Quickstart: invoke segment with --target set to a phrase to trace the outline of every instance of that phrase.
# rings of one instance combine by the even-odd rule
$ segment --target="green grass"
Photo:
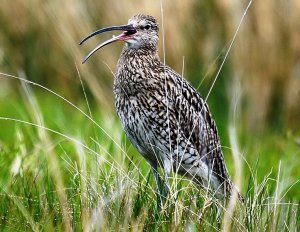
[[[290,133],[282,134],[268,131],[258,138],[242,132],[227,135],[229,141],[228,149],[224,146],[224,150],[228,165],[233,177],[235,168],[231,153],[242,155],[247,162],[242,161],[240,180],[246,203],[232,202],[220,202],[209,196],[190,182],[174,175],[170,178],[171,194],[164,208],[160,209],[157,204],[155,184],[148,165],[127,140],[115,114],[96,107],[91,108],[90,113],[83,115],[90,110],[85,102],[80,100],[77,104],[81,112],[69,103],[49,92],[36,88],[32,89],[26,84],[19,93],[5,99],[0,99],[0,167],[0,231],[68,231],[72,230],[79,231],[128,231],[220,231],[296,231],[300,229],[300,211],[299,204],[300,198],[299,177],[299,147]],[[240,131],[238,122],[229,132]],[[221,131],[221,135],[226,135],[228,131]]]
[[[0,7],[0,231],[120,231],[296,231],[300,231],[300,201],[299,94],[298,61],[299,53],[298,0],[284,1],[254,1],[244,21],[230,52],[228,46],[248,1],[225,5],[223,1],[161,1],[164,11],[164,31],[162,27],[161,2],[116,0],[88,2],[74,1],[70,5],[68,1],[5,1]],[[139,12],[149,13],[157,17],[161,26],[160,53],[162,58],[164,49],[167,64],[185,76],[205,97],[212,87],[208,103],[218,126],[227,165],[231,175],[240,188],[247,201],[243,206],[237,202],[219,202],[189,182],[173,175],[170,180],[171,195],[164,209],[157,208],[155,184],[148,165],[126,138],[112,106],[112,75],[122,44],[104,49],[85,65],[79,66],[82,58],[98,43],[112,34],[100,37],[82,47],[77,44],[83,37],[99,27],[126,23],[130,16]],[[15,78],[9,77],[1,72],[24,76],[53,89],[72,101],[75,105],[40,86],[20,84]],[[78,80],[79,71],[87,87],[87,103]],[[225,62],[216,83],[212,84],[220,67]],[[165,37],[165,49],[161,48],[163,32]],[[229,51],[229,57],[225,60],[225,53]]]

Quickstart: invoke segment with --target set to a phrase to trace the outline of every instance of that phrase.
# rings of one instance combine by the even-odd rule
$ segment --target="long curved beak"
[[[111,43],[118,41],[122,41],[133,38],[132,37],[132,35],[136,33],[136,29],[130,24],[126,25],[108,27],[98,30],[90,34],[82,40],[79,44],[81,45],[86,41],[92,37],[99,34],[104,32],[116,30],[120,30],[124,32],[123,33],[108,40],[104,42],[99,45],[94,49],[83,59],[82,64],[86,62],[89,57],[93,55],[96,51],[105,46]]]

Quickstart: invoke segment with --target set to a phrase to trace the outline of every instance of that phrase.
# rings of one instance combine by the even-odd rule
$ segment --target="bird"
[[[109,44],[119,41],[125,42],[124,46],[117,64],[114,82],[115,107],[125,133],[133,145],[146,160],[151,167],[162,202],[167,197],[169,190],[169,177],[171,172],[175,172],[186,177],[219,198],[228,198],[236,188],[229,175],[224,159],[216,124],[212,117],[207,103],[193,86],[179,74],[160,60],[158,53],[159,27],[157,20],[152,16],[144,14],[137,14],[130,18],[127,24],[102,28],[90,34],[81,41],[80,45],[96,35],[110,31],[122,31],[121,35],[115,36],[99,45],[94,49],[83,59],[82,63],[86,62],[96,51]],[[159,167],[164,171],[164,176],[159,175]],[[243,198],[237,189],[239,199]]]

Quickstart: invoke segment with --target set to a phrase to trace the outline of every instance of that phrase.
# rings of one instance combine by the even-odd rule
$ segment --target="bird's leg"
[[[165,198],[163,196],[162,185],[162,181],[160,177],[157,169],[157,165],[151,165],[151,169],[153,173],[155,179],[156,185],[158,191],[157,193],[157,197],[158,205],[161,206],[165,203]]]
[[[163,164],[164,162],[164,182],[162,195],[166,200],[169,192],[169,178],[171,170],[172,164],[171,166],[171,161],[168,159],[164,159]]]

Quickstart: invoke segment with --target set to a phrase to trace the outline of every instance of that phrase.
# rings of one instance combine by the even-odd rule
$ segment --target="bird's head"
[[[118,41],[125,41],[127,49],[139,49],[156,50],[159,36],[158,37],[159,29],[158,24],[155,18],[151,16],[142,14],[137,14],[130,19],[127,25],[116,26],[108,27],[98,30],[92,33],[85,38],[80,42],[80,45],[90,38],[98,34],[109,31],[118,30],[124,31],[119,35],[114,37],[104,42],[99,45],[94,49],[84,58],[83,63],[93,54],[98,50],[103,47],[111,43]]]

